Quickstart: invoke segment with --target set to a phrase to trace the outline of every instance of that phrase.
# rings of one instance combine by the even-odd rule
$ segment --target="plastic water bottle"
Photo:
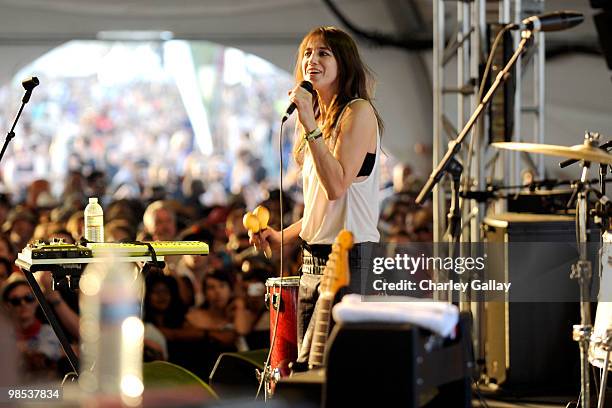
[[[141,405],[144,388],[142,377],[142,368],[144,336],[144,327],[141,317],[141,301],[144,290],[143,280],[132,263],[116,263],[110,257],[108,262],[89,264],[80,281],[80,306],[81,314],[80,321],[81,353],[79,385],[84,392],[90,395],[102,395],[120,400],[123,406],[137,406]]]
[[[84,219],[85,239],[92,242],[104,242],[104,232],[103,209],[98,203],[98,199],[94,197],[89,198],[89,203],[86,207],[84,213]]]

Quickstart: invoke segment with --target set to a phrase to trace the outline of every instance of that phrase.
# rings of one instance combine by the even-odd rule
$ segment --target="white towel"
[[[458,321],[459,311],[455,305],[448,303],[398,296],[379,297],[381,296],[368,297],[357,294],[351,294],[343,297],[342,301],[333,308],[332,313],[335,321],[341,323],[362,323],[366,322],[401,323],[410,323],[427,329],[442,336],[446,337],[451,334]]]

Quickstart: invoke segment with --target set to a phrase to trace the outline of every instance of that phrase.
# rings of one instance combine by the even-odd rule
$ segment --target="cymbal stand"
[[[608,168],[608,164],[601,163],[599,167],[599,183],[600,191],[590,189],[590,182],[586,177],[590,162],[581,162],[583,168],[581,180],[576,184],[573,196],[577,196],[576,207],[576,217],[577,239],[580,251],[580,257],[576,264],[572,265],[571,279],[577,279],[580,287],[580,302],[581,324],[573,326],[573,339],[579,343],[580,349],[581,371],[581,407],[590,407],[590,383],[588,353],[593,328],[590,311],[590,290],[592,275],[591,263],[587,259],[587,222],[589,213],[588,208],[588,191],[594,191],[600,199],[591,213],[594,217],[595,223],[601,228],[600,247],[603,251],[602,236],[609,223],[610,201],[605,197]],[[585,132],[584,143],[608,151],[612,146],[612,140],[599,146],[600,134],[596,132]],[[610,353],[610,332],[604,341],[599,338],[598,342],[606,351],[606,363],[603,367],[607,368]],[[603,370],[602,377],[602,387],[599,397],[598,406],[603,407],[607,377],[607,369]],[[569,159],[559,164],[562,168],[579,161],[575,159]],[[601,261],[599,275],[601,280]]]
[[[600,384],[600,389],[597,408],[604,408],[607,383],[610,360],[610,355],[612,351],[612,330],[607,330],[604,336],[594,339],[593,347],[600,347],[604,350],[605,354],[604,362],[601,375]],[[606,189],[606,180],[608,165],[602,163],[599,167],[599,179],[600,189],[602,197],[605,197]],[[602,252],[603,250],[603,234],[609,222],[608,211],[601,211],[605,214],[601,218],[601,224],[602,234],[600,234],[600,246]],[[602,277],[602,264],[600,261],[599,279],[601,283]],[[603,146],[609,147],[612,143],[612,140],[599,147],[604,148]],[[601,254],[598,259],[602,259]]]
[[[573,340],[579,342],[580,352],[581,376],[581,406],[584,408],[590,408],[590,385],[588,351],[592,329],[589,298],[592,274],[592,266],[587,257],[587,224],[588,188],[589,184],[587,178],[590,162],[582,162],[582,171],[581,182],[576,185],[577,190],[576,211],[577,243],[579,247],[579,260],[572,266],[570,277],[577,280],[580,288],[580,311],[581,319],[580,324],[573,326]],[[591,141],[596,144],[596,139]]]

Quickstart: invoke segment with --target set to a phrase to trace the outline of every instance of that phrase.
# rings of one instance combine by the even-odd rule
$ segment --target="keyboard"
[[[208,245],[200,241],[156,241],[154,242],[149,242],[157,255],[165,256],[170,255],[207,255],[209,251]],[[92,251],[94,257],[99,256],[116,255],[126,257],[134,256],[136,257],[149,255],[149,249],[146,245],[129,243],[87,243],[87,248]]]
[[[44,242],[34,242],[23,249],[17,256],[21,264],[54,264],[77,263],[87,263],[101,261],[105,258],[112,257],[122,261],[146,261],[152,259],[147,245],[132,243],[87,243],[86,245],[65,243],[61,240],[55,240],[48,243]],[[209,251],[208,245],[200,241],[155,241],[150,243],[160,260],[169,255],[207,255]]]

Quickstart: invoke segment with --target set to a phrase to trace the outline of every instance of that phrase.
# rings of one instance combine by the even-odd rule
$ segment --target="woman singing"
[[[312,83],[314,90],[313,94],[298,85],[290,93],[290,100],[296,104],[298,115],[298,135],[294,148],[294,158],[302,169],[303,180],[304,214],[301,220],[284,229],[284,244],[289,244],[299,238],[303,240],[303,261],[299,292],[298,317],[298,342],[300,346],[298,362],[307,361],[312,331],[310,323],[318,295],[317,289],[333,242],[340,231],[345,228],[353,233],[355,245],[349,254],[351,274],[350,291],[362,293],[361,277],[368,272],[370,254],[375,243],[379,241],[377,226],[379,211],[379,175],[381,119],[371,102],[372,97],[369,87],[372,83],[370,73],[361,59],[355,43],[348,34],[335,27],[317,27],[306,35],[299,48],[295,69],[296,85],[306,80]],[[274,248],[281,245],[281,232],[268,228],[258,236],[251,237],[251,242],[260,247],[265,239]]]

